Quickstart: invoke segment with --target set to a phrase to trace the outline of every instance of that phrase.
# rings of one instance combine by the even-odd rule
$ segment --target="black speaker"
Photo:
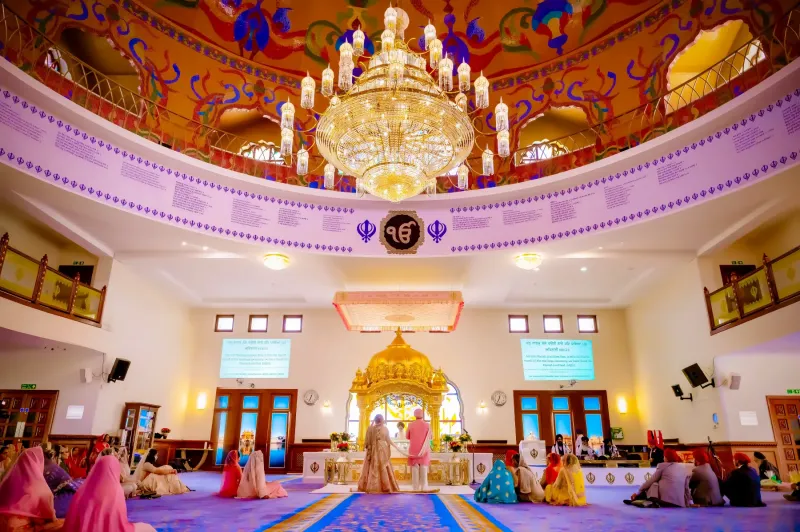
[[[110,373],[108,377],[108,382],[124,381],[130,365],[132,363],[128,360],[124,359],[116,358],[114,362]]]
[[[698,364],[694,364],[682,370],[684,374],[694,389],[708,382],[708,379]]]

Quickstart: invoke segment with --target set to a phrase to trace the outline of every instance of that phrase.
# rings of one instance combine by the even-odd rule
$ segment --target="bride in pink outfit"
[[[242,499],[250,498],[269,499],[288,497],[288,494],[278,482],[267,482],[265,476],[264,458],[261,450],[253,452],[250,456],[247,463],[243,471],[237,494],[237,498]]]
[[[367,430],[365,438],[365,449],[366,453],[361,474],[358,485],[357,491],[369,493],[392,493],[400,491],[391,463],[391,446],[395,447],[403,456],[408,456],[391,439],[382,414],[377,414],[374,419],[373,423]]]

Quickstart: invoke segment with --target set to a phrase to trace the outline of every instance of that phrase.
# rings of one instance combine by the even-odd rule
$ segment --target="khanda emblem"
[[[434,242],[438,244],[440,242],[447,231],[447,226],[443,223],[438,220],[437,219],[434,223],[429,225],[427,229],[428,235],[432,238]]]
[[[377,229],[375,225],[368,220],[367,220],[357,225],[357,230],[362,240],[367,244],[375,234]]]
[[[415,254],[418,248],[424,241],[425,234],[423,221],[419,218],[415,211],[391,211],[387,215],[381,222],[380,233],[380,240],[389,254]]]

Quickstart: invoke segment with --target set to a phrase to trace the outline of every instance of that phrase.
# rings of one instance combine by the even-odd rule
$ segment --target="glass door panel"
[[[239,437],[239,444],[238,449],[240,457],[240,465],[245,467],[250,455],[255,451],[255,441],[257,428],[258,412],[243,412],[241,418]]]
[[[218,412],[216,415],[217,437],[217,442],[215,460],[215,465],[223,465],[226,452],[225,454],[225,436],[227,425],[227,420],[228,412]]]
[[[572,417],[570,413],[553,413],[555,433],[557,434],[561,434],[566,441],[569,437],[570,442],[573,436],[572,425]]]
[[[273,412],[271,416],[268,467],[271,468],[286,468],[286,442],[288,434],[289,412]]]
[[[526,439],[532,434],[535,439],[540,439],[540,431],[539,418],[538,414],[532,413],[522,413],[522,422],[523,434]]]
[[[585,436],[591,440],[593,438],[598,438],[603,439],[603,423],[601,414],[597,413],[585,413],[586,425],[586,432]]]

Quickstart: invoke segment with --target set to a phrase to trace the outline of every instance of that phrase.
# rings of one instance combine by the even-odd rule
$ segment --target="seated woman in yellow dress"
[[[583,476],[578,459],[575,455],[570,454],[566,457],[565,464],[561,469],[552,490],[552,499],[551,504],[565,506],[586,506],[585,485]]]
[[[134,479],[137,483],[140,491],[144,494],[151,493],[155,493],[159,495],[169,495],[186,493],[192,491],[178,478],[177,471],[168,465],[158,466],[156,462],[157,451],[151,448],[144,459],[140,461],[134,475]]]

